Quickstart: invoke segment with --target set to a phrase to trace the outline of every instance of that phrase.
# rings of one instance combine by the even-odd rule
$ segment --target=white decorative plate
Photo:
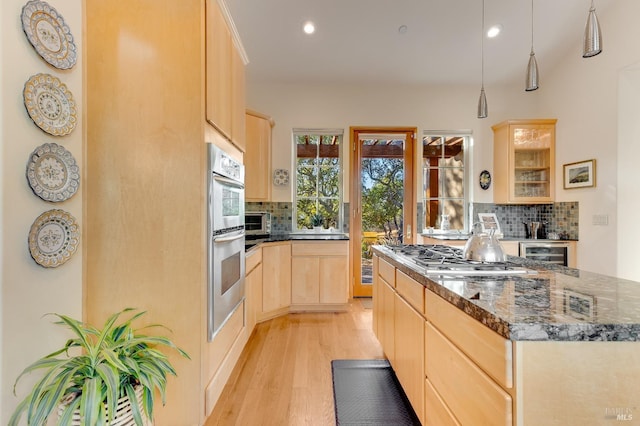
[[[284,169],[275,169],[274,172],[273,183],[276,185],[280,186],[287,185],[289,182],[289,174],[288,170]]]
[[[44,131],[55,136],[62,136],[71,133],[75,128],[77,121],[77,110],[75,102],[71,93],[63,83],[57,78],[48,74],[36,74],[29,79],[25,84],[23,95],[25,106],[34,123]]]
[[[63,17],[50,5],[42,1],[33,0],[26,3],[22,10],[21,18],[23,30],[29,41],[41,57],[56,68],[63,69],[68,69],[73,67],[77,60],[77,49],[69,27],[64,21]]]
[[[34,150],[30,155],[26,170],[26,176],[30,186],[34,193],[45,201],[56,202],[64,201],[72,197],[78,190],[80,178],[79,169],[72,154],[63,147],[55,143],[45,143]]]
[[[36,219],[31,227],[28,239],[28,243],[31,256],[38,264],[44,267],[51,268],[59,266],[68,261],[75,252],[79,243],[79,228],[74,217],[70,214],[62,210],[54,209],[43,213]]]

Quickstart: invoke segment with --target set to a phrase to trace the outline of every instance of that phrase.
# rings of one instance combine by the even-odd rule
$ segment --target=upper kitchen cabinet
[[[494,204],[523,204],[550,203],[554,201],[555,185],[555,129],[556,119],[533,119],[529,120],[508,120],[492,126],[494,134]]]
[[[266,115],[250,110],[246,110],[246,150],[244,159],[245,169],[245,199],[248,201],[269,201],[271,197],[271,136],[274,123],[272,119]]]
[[[206,119],[211,124],[224,136],[230,140],[240,151],[245,151],[245,64],[240,49],[235,45],[233,36],[222,9],[216,0],[206,0]]]

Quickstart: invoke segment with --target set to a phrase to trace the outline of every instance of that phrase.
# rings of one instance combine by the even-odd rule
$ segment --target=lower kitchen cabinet
[[[374,294],[378,299],[374,304],[375,328],[377,336],[414,410],[424,425],[449,425],[470,424],[509,425],[514,423],[513,406],[514,390],[512,342],[504,338],[455,307],[385,260],[374,254]]]
[[[395,294],[394,319],[395,353],[394,370],[405,392],[419,419],[424,420],[424,383],[425,379],[424,342],[424,329],[425,319],[405,300],[399,294]]]
[[[513,425],[512,397],[494,381],[487,374],[429,322],[426,326],[425,338],[428,343],[426,359],[426,376],[433,385],[434,390],[442,399],[446,405],[461,424],[506,425]]]
[[[291,296],[292,310],[303,310],[328,308],[332,310],[339,308],[346,309],[349,295],[348,280],[349,263],[348,246],[348,241],[330,242],[321,241],[315,242],[297,242],[293,241],[292,246],[291,272],[292,276],[291,285]]]
[[[271,243],[265,244],[262,248],[262,265],[263,271],[262,275],[263,279],[262,294],[262,307],[259,320],[271,318],[288,312],[291,301],[291,245],[289,241],[279,243]]]
[[[459,426],[460,424],[451,411],[446,405],[433,386],[429,379],[426,379],[425,384],[425,415],[422,422],[424,426]]]
[[[263,277],[262,254],[262,248],[258,247],[247,254],[246,259],[245,296],[246,325],[247,333],[250,335],[253,331],[262,310],[262,297]]]
[[[395,283],[395,267],[384,260],[374,255],[373,258],[374,269],[373,284],[373,303],[374,331],[382,347],[384,354],[393,366],[395,352],[394,341],[394,329]]]

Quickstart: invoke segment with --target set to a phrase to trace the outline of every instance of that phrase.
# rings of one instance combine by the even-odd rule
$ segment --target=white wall
[[[29,155],[37,146],[47,142],[54,142],[62,145],[73,154],[83,173],[83,115],[82,17],[81,0],[50,1],[51,5],[57,9],[70,27],[78,48],[79,60],[73,69],[65,71],[57,70],[40,58],[23,33],[20,16],[25,0],[3,0],[0,4],[1,47],[0,102],[0,206],[0,233],[2,244],[0,248],[0,301],[1,305],[0,326],[0,424],[6,424],[16,405],[24,396],[34,377],[28,377],[18,388],[18,397],[13,396],[13,384],[20,371],[30,363],[63,345],[67,335],[52,324],[52,319],[42,317],[47,312],[57,312],[80,318],[82,313],[82,242],[79,250],[69,262],[55,269],[44,269],[32,260],[28,251],[27,238],[32,223],[42,213],[53,208],[61,208],[71,213],[82,225],[82,189],[71,199],[62,203],[47,203],[33,194],[25,177],[25,169]],[[72,134],[62,137],[50,136],[39,129],[30,119],[23,104],[22,92],[24,84],[30,76],[41,72],[55,75],[70,89],[78,106],[78,125]]]
[[[639,251],[637,243],[640,239],[640,227],[638,223],[638,215],[633,212],[640,212],[640,199],[638,187],[640,180],[640,174],[638,163],[640,156],[640,122],[638,118],[640,114],[640,62],[621,71],[619,87],[619,119],[618,152],[617,158],[618,164],[617,184],[618,182],[617,250],[618,256],[617,260],[618,276],[640,282],[640,264],[637,257]]]
[[[618,125],[623,116],[619,109],[618,85],[622,71],[640,60],[640,30],[635,22],[640,13],[640,2],[633,0],[617,0],[604,13],[598,15],[601,24],[603,37],[603,51],[600,55],[587,59],[582,58],[579,51],[572,52],[544,81],[544,97],[543,108],[556,112],[558,119],[557,138],[559,142],[556,156],[558,172],[562,173],[562,164],[595,158],[597,162],[597,183],[595,188],[560,190],[557,195],[560,201],[573,200],[580,202],[580,237],[578,263],[582,269],[613,275],[632,276],[628,268],[635,269],[634,279],[640,280],[639,265],[633,255],[634,245],[620,243],[633,240],[640,232],[620,224],[635,222],[638,211],[631,200],[638,195],[637,184],[640,180],[640,171],[635,160],[640,152],[637,147],[638,137],[637,133],[631,137],[619,133]],[[593,225],[593,215],[608,215],[608,226]],[[624,113],[632,122],[637,123],[640,109]],[[620,186],[618,175],[628,182],[635,182],[634,187]],[[623,194],[618,191],[625,187]]]
[[[294,127],[325,128],[344,128],[345,141],[349,140],[349,126],[417,126],[419,136],[425,129],[436,130],[471,129],[474,137],[473,162],[472,174],[476,193],[475,200],[479,202],[492,202],[492,191],[480,191],[476,177],[482,169],[492,170],[492,125],[509,117],[508,112],[524,118],[533,115],[536,95],[529,96],[529,102],[519,102],[515,106],[501,88],[486,87],[490,116],[481,120],[475,116],[480,88],[480,83],[472,86],[458,87],[435,86],[429,87],[308,85],[250,85],[248,92],[248,107],[272,116],[276,124],[273,130],[272,168],[285,168],[291,170],[293,166],[291,132]],[[292,201],[291,185],[284,187],[272,187],[274,201]],[[345,153],[344,162],[348,163],[349,154]]]
[[[523,63],[523,80],[498,87],[486,87],[490,117],[481,121],[475,117],[480,84],[463,87],[398,87],[362,86],[249,84],[247,106],[274,117],[276,124],[273,130],[274,147],[272,161],[273,168],[292,168],[291,129],[295,127],[343,127],[347,137],[349,126],[417,126],[420,134],[423,129],[472,129],[475,141],[473,160],[474,202],[492,202],[492,192],[478,190],[477,175],[483,168],[492,171],[492,125],[506,119],[519,118],[557,118],[556,187],[556,201],[578,201],[580,212],[580,240],[578,244],[578,268],[615,276],[618,248],[617,223],[623,217],[628,223],[638,210],[624,205],[624,211],[617,211],[618,77],[622,69],[640,60],[640,28],[633,22],[640,14],[640,3],[636,0],[618,0],[599,16],[603,32],[604,53],[586,60],[581,57],[581,35],[567,45],[567,54],[564,62],[555,67],[545,65],[543,56],[538,58],[541,71],[541,89],[526,93],[523,88],[525,67]],[[563,164],[594,158],[597,160],[597,187],[564,191],[562,180]],[[274,201],[291,201],[291,187],[273,187]],[[594,215],[607,215],[609,224],[605,226],[591,224]],[[639,182],[636,166],[627,171],[633,175],[629,182]],[[630,238],[627,228],[620,230],[626,241],[639,240]],[[626,137],[624,143],[633,143]]]

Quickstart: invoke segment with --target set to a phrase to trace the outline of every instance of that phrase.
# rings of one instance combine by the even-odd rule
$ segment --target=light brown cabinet
[[[395,300],[395,268],[383,259],[375,255],[373,257],[374,270],[373,283],[373,319],[374,331],[383,349],[385,355],[393,366],[395,356],[394,337],[395,331],[394,322]]]
[[[512,347],[511,343],[426,288],[421,284],[383,259],[373,255],[377,273],[374,277],[374,294],[380,299],[374,302],[375,329],[385,354],[390,361],[403,388],[417,415],[425,425],[464,424],[513,424],[513,393]],[[386,280],[391,280],[395,285],[390,285]]]
[[[246,265],[245,290],[245,304],[246,326],[248,334],[251,334],[257,322],[262,309],[263,266],[262,265],[262,248],[258,247],[247,254],[245,265]]]
[[[348,298],[348,284],[349,254],[347,241],[331,242],[326,241],[318,242],[294,242],[292,244],[292,310],[315,308],[320,309],[324,307],[334,310],[338,308],[346,309]]]
[[[271,142],[272,128],[274,124],[272,119],[255,111],[246,110],[246,150],[244,159],[245,169],[245,197],[247,201],[269,201],[271,197],[271,187],[272,183],[271,174]]]
[[[556,119],[532,119],[528,120],[508,120],[492,126],[494,134],[494,169],[493,178],[494,204],[521,204],[550,203],[554,201],[555,195],[555,129]]]
[[[260,320],[274,317],[287,312],[291,303],[291,245],[289,241],[281,243],[269,243],[262,248],[263,284],[262,305]]]
[[[84,151],[87,172],[84,179],[86,208],[83,217],[84,272],[86,284],[83,293],[83,311],[88,322],[101,324],[111,314],[130,304],[147,311],[151,322],[164,324],[171,330],[174,341],[190,355],[191,360],[176,358],[174,365],[178,375],[167,388],[166,405],[156,413],[155,424],[200,425],[216,400],[245,344],[243,308],[238,309],[210,343],[206,336],[206,261],[202,253],[208,239],[203,225],[206,221],[202,200],[205,189],[206,142],[221,140],[236,159],[242,155],[205,120],[207,99],[206,76],[219,78],[219,89],[242,83],[241,65],[237,64],[238,76],[232,76],[232,68],[217,73],[208,67],[204,52],[219,42],[231,49],[230,35],[205,34],[206,13],[217,10],[217,1],[189,0],[162,2],[135,2],[88,0],[82,4],[86,26],[83,32],[86,94],[85,113],[87,119]],[[219,95],[231,105],[232,93]]]
[[[394,370],[405,392],[419,419],[424,419],[424,386],[425,376],[424,327],[425,321],[420,312],[416,311],[412,305],[398,294],[395,298],[394,313],[395,357]]]
[[[235,44],[224,15],[216,0],[206,0],[206,119],[212,125],[241,151],[245,151],[245,127],[244,123],[245,95],[245,79],[244,62]]]

